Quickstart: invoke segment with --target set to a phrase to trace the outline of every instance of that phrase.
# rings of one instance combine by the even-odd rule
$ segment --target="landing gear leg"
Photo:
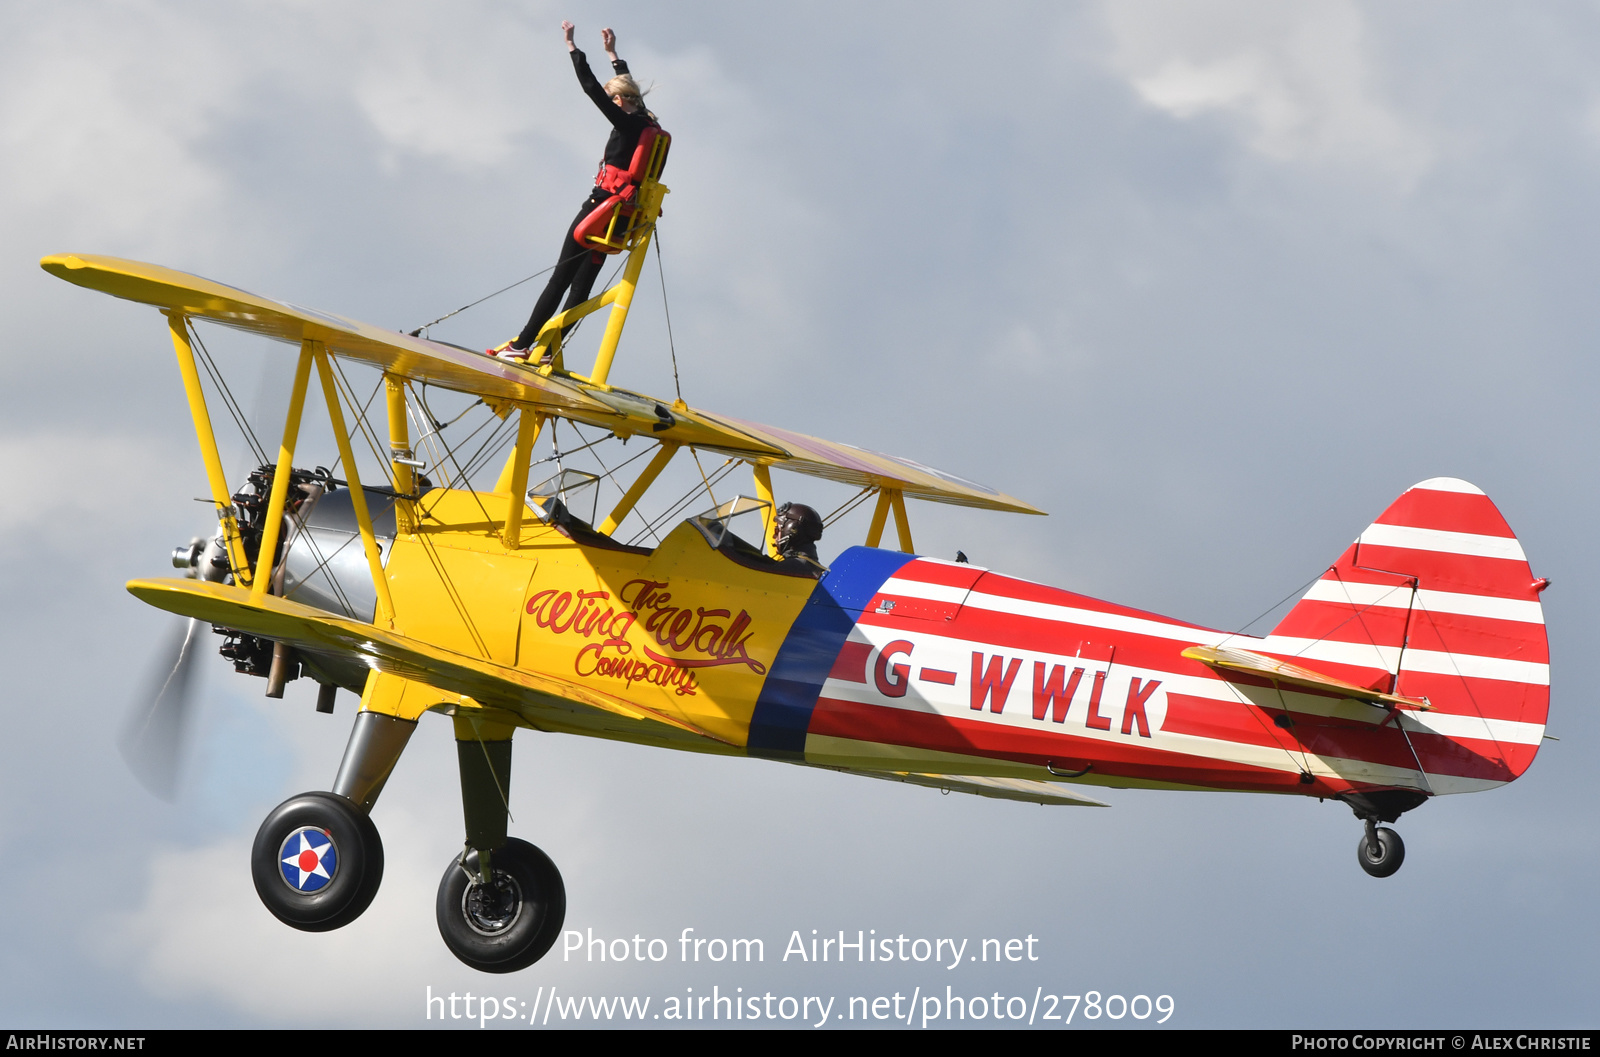
[[[252,873],[257,893],[268,910],[284,923],[304,931],[326,931],[342,927],[359,917],[375,896],[382,879],[384,860],[381,839],[368,814],[417,724],[377,713],[359,713],[332,792],[309,792],[290,799],[271,812],[259,830],[252,851]]]
[[[448,948],[464,963],[485,972],[504,973],[520,970],[543,957],[559,934],[565,912],[564,884],[556,867],[539,848],[507,835],[512,728],[457,715],[456,728],[466,833],[466,849],[447,866],[436,900],[436,915],[441,935]]]
[[[1365,831],[1358,845],[1358,860],[1363,870],[1373,877],[1389,877],[1400,869],[1405,857],[1404,845],[1398,833],[1392,829],[1377,823],[1394,823],[1403,813],[1421,805],[1428,799],[1428,794],[1415,790],[1396,789],[1346,793],[1339,797],[1364,824]]]
[[[1375,820],[1369,817],[1365,821],[1365,832],[1358,846],[1358,859],[1363,869],[1373,877],[1388,877],[1398,871],[1404,861],[1405,849],[1399,834],[1391,828],[1376,826]]]

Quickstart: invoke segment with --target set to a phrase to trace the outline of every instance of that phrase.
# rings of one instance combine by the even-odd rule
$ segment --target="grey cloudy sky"
[[[1581,671],[1596,635],[1594,282],[1600,243],[1600,13],[1590,4],[1135,3],[834,5],[25,2],[0,7],[0,298],[5,314],[0,578],[9,734],[1,743],[0,1018],[14,1026],[423,1025],[425,993],[680,995],[712,988],[806,995],[1110,993],[1174,996],[1177,1026],[1593,1026],[1596,720]],[[605,935],[762,937],[767,961],[745,967],[543,962],[509,979],[473,974],[446,953],[433,924],[433,891],[462,834],[449,724],[427,718],[374,813],[389,857],[383,890],[363,919],[333,935],[300,935],[270,919],[249,884],[248,845],[264,813],[291,793],[330,785],[352,712],[318,716],[303,685],[276,703],[216,662],[182,795],[170,806],[148,796],[121,766],[115,735],[167,624],[121,589],[204,526],[203,478],[160,316],[50,279],[36,260],[66,250],[151,260],[303,304],[407,330],[546,265],[591,176],[607,128],[574,84],[557,26],[567,16],[593,57],[608,23],[675,139],[662,238],[683,389],[691,403],[921,459],[1033,501],[1049,519],[913,506],[918,548],[1213,626],[1238,628],[1320,571],[1396,494],[1428,476],[1463,476],[1494,497],[1551,589],[1545,597],[1554,668],[1550,742],[1522,781],[1489,794],[1443,798],[1405,817],[1406,867],[1380,883],[1355,864],[1358,825],[1344,807],[1291,798],[1111,791],[1112,810],[1037,809],[755,761],[710,759],[528,732],[518,736],[512,830],[548,850],[567,879],[568,926]],[[792,930],[959,938],[1037,936],[1040,961],[1002,966],[818,966],[778,960]],[[647,288],[614,377],[649,392],[672,392],[657,288]],[[532,297],[523,288],[437,328],[436,337],[487,347],[516,331]],[[219,339],[240,366],[240,393],[283,384],[289,348]],[[833,494],[785,475],[790,497]]]

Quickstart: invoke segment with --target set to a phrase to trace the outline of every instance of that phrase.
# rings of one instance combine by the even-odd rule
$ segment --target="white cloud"
[[[445,860],[413,861],[435,848],[430,827],[409,813],[388,810],[385,819],[386,879],[370,909],[352,925],[329,933],[303,933],[282,925],[263,908],[251,883],[249,838],[233,838],[213,845],[155,854],[148,865],[149,888],[142,906],[106,927],[108,961],[129,963],[151,992],[176,999],[209,999],[275,1022],[335,1021],[346,1024],[391,1020],[421,1007],[417,981],[433,970],[442,982],[458,972],[438,939],[431,912],[434,893],[426,878],[442,873]]]
[[[1362,12],[1347,0],[1267,5],[1241,0],[1199,5],[1160,0],[1113,0],[1104,10],[1113,41],[1111,63],[1145,102],[1183,121],[1215,113],[1233,125],[1252,150],[1276,161],[1332,164],[1408,191],[1425,174],[1434,158],[1425,134],[1382,97],[1373,51]]]
[[[172,473],[172,466],[188,466],[177,448],[144,438],[112,435],[85,436],[46,431],[19,437],[0,437],[0,464],[7,468],[9,500],[0,505],[0,542],[21,533],[48,530],[49,537],[64,546],[104,532],[108,517],[125,530],[146,512],[153,517],[170,510],[178,494],[191,484],[190,475]]]
[[[555,62],[530,62],[530,55],[556,56],[560,46],[554,32],[539,37],[514,20],[502,20],[499,32],[483,33],[481,20],[463,20],[456,9],[430,6],[397,8],[374,20],[369,11],[344,28],[349,39],[341,50],[356,67],[352,92],[361,112],[389,147],[420,156],[442,159],[456,169],[469,170],[500,164],[514,157],[522,137],[535,130],[562,139],[567,115],[536,105],[537,98],[553,90],[561,67]]]
[[[196,232],[206,232],[225,199],[225,188],[194,148],[237,89],[242,71],[207,36],[205,29],[174,11],[140,5],[80,9],[75,18],[58,20],[28,19],[19,11],[0,23],[12,36],[0,74],[0,187],[14,207],[5,213],[6,228],[50,218],[56,238],[128,241],[161,237],[164,231],[192,246]],[[152,49],[128,46],[133,32],[159,43]]]

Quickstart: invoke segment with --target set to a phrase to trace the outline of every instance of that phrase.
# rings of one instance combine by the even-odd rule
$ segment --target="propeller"
[[[198,619],[179,619],[159,653],[145,688],[120,738],[121,753],[136,778],[154,795],[169,802],[175,798],[189,727],[195,710],[194,696],[197,659],[203,654],[209,626]],[[221,534],[208,540],[198,536],[172,552],[172,564],[194,578],[219,582],[227,576],[227,559]]]
[[[197,658],[207,652],[209,625],[195,619],[179,619],[171,630],[119,740],[121,752],[132,773],[150,793],[169,802],[175,799],[189,732],[197,706],[195,702]],[[268,421],[273,391],[289,389],[284,372],[289,361],[267,356],[262,363],[252,403],[253,413],[247,420],[240,413],[234,419],[241,425],[247,450],[244,456],[266,466],[268,459],[248,423]],[[230,569],[224,541],[220,533],[209,539],[198,537],[172,551],[172,565],[190,577],[213,582],[224,582]],[[199,343],[208,360],[211,354]]]
[[[179,769],[194,709],[195,660],[202,653],[201,644],[208,629],[197,619],[180,619],[159,655],[161,660],[122,736],[120,746],[124,758],[136,778],[154,795],[169,802],[175,798]]]

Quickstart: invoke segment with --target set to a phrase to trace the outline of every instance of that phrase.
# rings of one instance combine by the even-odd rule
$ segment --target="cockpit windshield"
[[[763,552],[763,548],[732,532],[732,523],[738,518],[740,530],[758,540],[765,540],[772,507],[770,502],[742,495],[719,504],[711,509],[693,517],[691,521],[714,549],[724,549],[725,544],[741,545],[745,549]]]
[[[527,490],[527,496],[531,506],[542,519],[548,521],[555,505],[545,500],[556,499],[569,515],[583,521],[586,526],[593,526],[597,510],[600,478],[596,474],[575,470],[564,470]]]

